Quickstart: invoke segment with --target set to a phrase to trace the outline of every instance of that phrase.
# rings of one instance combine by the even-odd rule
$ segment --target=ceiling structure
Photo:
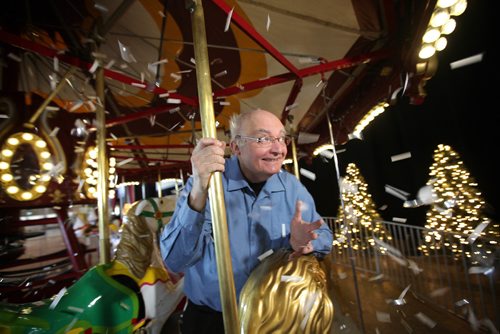
[[[191,19],[188,8],[192,1],[129,0],[71,1],[67,0],[27,1],[5,2],[1,18],[0,41],[4,66],[2,73],[2,90],[22,92],[38,96],[59,108],[58,115],[72,121],[69,127],[60,131],[84,135],[80,145],[89,146],[95,138],[95,105],[101,103],[94,88],[96,66],[104,67],[107,140],[111,156],[117,160],[117,173],[125,180],[157,179],[158,173],[163,177],[179,177],[179,171],[190,172],[189,156],[196,138],[201,137]],[[328,118],[331,122],[336,143],[344,143],[362,117],[377,103],[390,100],[397,94],[409,95],[411,103],[421,103],[425,95],[424,85],[433,73],[416,73],[417,51],[436,1],[368,0],[293,0],[203,0],[217,136],[228,141],[228,122],[230,115],[258,108],[266,109],[276,114],[296,137],[299,156],[310,155],[316,146],[330,142]]]

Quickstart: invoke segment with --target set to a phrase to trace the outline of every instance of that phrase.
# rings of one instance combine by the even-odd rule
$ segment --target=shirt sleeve
[[[188,201],[189,196],[192,186],[192,179],[190,178],[187,182],[185,187],[177,200],[175,211],[170,221],[163,229],[160,239],[160,249],[163,260],[167,267],[174,272],[182,272],[184,269],[200,259],[202,255],[203,243],[206,237],[211,238],[211,225],[204,224],[204,215],[194,210],[189,206]]]

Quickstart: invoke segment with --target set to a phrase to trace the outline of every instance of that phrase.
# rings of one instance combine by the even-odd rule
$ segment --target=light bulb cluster
[[[432,14],[427,28],[422,38],[422,45],[418,54],[420,59],[427,59],[433,56],[437,51],[441,51],[447,46],[447,40],[445,36],[451,34],[455,29],[456,25],[456,21],[453,17],[459,16],[466,10],[467,4],[467,0],[438,0]]]
[[[93,147],[89,147],[85,153],[82,171],[83,175],[81,177],[83,178],[84,182],[85,195],[89,198],[96,199],[98,195],[98,181],[99,175],[97,165],[98,147]],[[109,160],[108,184],[109,190],[108,194],[109,198],[115,198],[115,190],[117,182],[116,165],[116,161],[114,157],[111,157]]]
[[[43,195],[46,191],[49,183],[51,179],[50,172],[54,167],[52,161],[51,154],[48,149],[48,145],[42,138],[35,134],[28,132],[20,132],[12,135],[6,140],[2,147],[0,157],[0,178],[3,188],[9,197],[19,201],[28,201],[36,199]],[[28,177],[28,186],[22,186],[17,182],[21,175],[14,175],[13,168],[17,168],[18,161],[13,161],[14,157],[18,160],[30,159],[30,156],[17,156],[16,152],[22,149],[23,146],[29,146],[35,154],[35,158],[37,166]]]

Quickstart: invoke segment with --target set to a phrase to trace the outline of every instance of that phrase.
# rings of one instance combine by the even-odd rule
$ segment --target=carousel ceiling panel
[[[107,139],[117,162],[119,172],[139,178],[160,173],[171,174],[180,167],[189,168],[189,156],[195,139],[202,136],[197,97],[196,69],[190,13],[185,7],[190,1],[126,0],[120,2],[112,0],[86,1],[53,0],[49,2],[6,2],[1,17],[0,41],[7,69],[3,73],[17,78],[4,84],[2,89],[30,92],[46,99],[60,81],[66,81],[52,100],[61,107],[61,113],[82,113],[80,118],[85,119],[88,133],[92,135],[95,106],[99,104],[95,88],[95,70],[98,65],[105,69],[105,100]],[[324,115],[329,112],[335,117],[350,117],[348,124],[355,124],[381,96],[390,91],[391,80],[380,81],[382,64],[389,61],[399,65],[401,60],[399,35],[406,33],[409,22],[417,28],[424,11],[412,1],[330,0],[307,1],[261,0],[203,0],[215,115],[218,125],[217,134],[220,139],[228,140],[228,120],[232,114],[262,107],[273,112],[289,127],[317,134],[322,138],[329,138],[324,126]],[[363,99],[349,93],[361,89],[371,89],[370,83],[378,83],[381,89]],[[77,70],[67,78],[63,76],[72,68]],[[395,66],[393,75],[398,75],[401,69]],[[332,100],[343,107],[334,106]],[[69,132],[74,129],[60,129]]]

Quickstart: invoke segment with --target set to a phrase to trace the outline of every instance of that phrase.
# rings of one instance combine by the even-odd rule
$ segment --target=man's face
[[[246,178],[251,182],[255,183],[264,181],[281,170],[282,165],[287,153],[287,147],[285,143],[277,141],[273,143],[264,144],[258,143],[252,140],[242,140],[236,143],[232,142],[233,153],[238,157],[242,171]],[[286,134],[283,126],[279,119],[268,111],[255,111],[250,118],[245,120],[241,127],[240,135],[258,138],[268,136],[279,138]]]

